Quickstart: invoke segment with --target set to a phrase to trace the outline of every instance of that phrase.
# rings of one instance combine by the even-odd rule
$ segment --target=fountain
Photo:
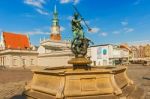
[[[25,88],[24,94],[27,98],[28,99],[142,99],[143,97],[143,90],[139,88],[134,84],[132,80],[129,79],[126,73],[127,68],[125,67],[117,66],[119,67],[96,66],[92,67],[90,65],[92,61],[90,59],[86,58],[87,50],[91,41],[84,36],[83,28],[80,23],[84,19],[79,19],[79,15],[78,11],[76,11],[72,20],[72,29],[74,37],[71,45],[71,49],[75,56],[76,57],[71,59],[67,62],[73,66],[68,66],[56,67],[48,68],[41,70],[33,70],[34,75],[32,80]],[[90,27],[89,30],[91,30]]]

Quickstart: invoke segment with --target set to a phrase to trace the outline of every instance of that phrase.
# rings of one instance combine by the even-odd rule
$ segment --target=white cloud
[[[124,30],[126,33],[133,32],[135,30],[132,28],[124,28]]]
[[[86,22],[86,24],[89,25],[90,23],[90,21],[86,21],[84,22],[84,21],[81,21],[81,23],[84,27],[85,25],[85,23]]]
[[[76,4],[80,2],[80,0],[60,0],[61,5],[62,4],[66,4],[71,2],[75,2],[73,3]]]
[[[80,3],[79,2],[80,0],[74,0],[74,4]]]
[[[120,34],[121,33],[129,33],[134,31],[134,28],[126,27],[123,28],[119,30],[113,31],[112,33],[116,35]]]
[[[67,18],[68,20],[72,20],[73,18],[73,16],[68,16]]]
[[[100,28],[95,27],[90,29],[92,29],[93,30],[87,32],[91,33],[98,33],[100,30]]]
[[[2,29],[0,27],[0,32],[2,32]]]
[[[62,25],[60,28],[60,31],[64,31],[65,29]]]
[[[136,5],[141,4],[139,3],[143,0],[137,0],[132,4]]]
[[[148,44],[150,44],[150,40],[139,40],[137,41],[133,41],[127,42],[130,46],[134,45],[138,46]]]
[[[41,14],[44,15],[48,15],[50,14],[46,11],[44,11],[43,5],[46,4],[46,0],[24,0],[24,2],[25,4],[30,5],[36,7],[36,11]],[[30,15],[29,16],[30,18]]]
[[[103,32],[99,34],[101,35],[100,36],[106,37],[108,34],[109,33]]]
[[[24,3],[28,5],[34,6],[39,8],[43,8],[43,4],[47,3],[46,2],[45,0],[24,0]]]
[[[111,33],[116,34],[120,34],[122,32],[118,31],[114,31]]]
[[[128,22],[127,21],[123,21],[120,23],[124,26],[127,26],[128,24]]]
[[[36,9],[37,12],[43,15],[49,15],[49,13],[45,11],[40,9]]]
[[[39,29],[34,29],[33,31],[25,32],[24,31],[25,34],[34,35],[50,35],[50,32],[45,32]]]
[[[71,0],[60,0],[60,4],[61,2],[62,4],[71,2]]]
[[[85,21],[88,26],[90,23],[90,21]],[[83,21],[82,20],[82,22],[83,22]],[[84,24],[85,24],[85,23],[84,22]]]

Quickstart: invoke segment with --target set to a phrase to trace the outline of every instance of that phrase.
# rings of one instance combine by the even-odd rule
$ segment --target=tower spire
[[[51,32],[50,39],[53,40],[61,40],[60,29],[58,15],[58,13],[56,3],[54,6],[53,17],[52,21]]]
[[[57,7],[55,3],[54,9],[54,13],[57,13]]]
[[[56,5],[55,3],[53,15],[52,24],[54,26],[58,26],[59,25],[58,14]]]

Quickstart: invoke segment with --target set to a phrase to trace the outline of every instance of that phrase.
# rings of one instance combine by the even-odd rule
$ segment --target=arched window
[[[103,49],[103,55],[106,55],[107,54],[107,50],[105,49]]]

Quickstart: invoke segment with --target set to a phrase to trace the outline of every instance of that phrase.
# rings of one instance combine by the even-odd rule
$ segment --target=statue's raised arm
[[[74,16],[72,20],[72,26],[73,38],[78,38],[76,37],[83,38],[84,36],[83,28],[81,24],[82,18],[79,18],[79,14],[78,13],[74,13]]]

